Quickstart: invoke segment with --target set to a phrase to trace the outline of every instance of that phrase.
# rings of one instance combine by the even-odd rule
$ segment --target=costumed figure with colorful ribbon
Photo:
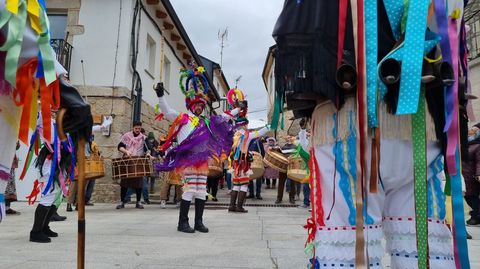
[[[40,108],[46,116],[44,120],[44,136],[50,138],[51,133],[50,122],[50,108],[59,105],[59,90],[57,76],[67,72],[55,59],[55,55],[50,44],[49,25],[44,1],[11,0],[0,2],[0,135],[2,139],[0,143],[1,154],[0,159],[0,220],[2,219],[4,206],[3,195],[10,172],[17,139],[24,144],[28,144],[29,129],[36,129],[37,102],[40,98]]]
[[[35,212],[34,222],[30,235],[30,241],[35,242],[44,243],[51,242],[50,238],[59,236],[49,228],[49,223],[51,219],[52,215],[56,214],[58,208],[68,192],[68,186],[74,178],[74,173],[77,159],[75,149],[80,138],[90,137],[93,123],[89,105],[85,103],[76,89],[63,77],[60,78],[61,104],[56,120],[52,119],[51,128],[53,131],[52,137],[47,138],[43,136],[44,131],[43,118],[43,114],[39,115],[37,126],[30,140],[30,148],[27,157],[28,158],[19,180],[23,180],[33,156],[38,152],[38,156],[35,162],[35,166],[39,171],[39,178],[35,180],[32,192],[28,197],[30,204],[34,204],[39,194],[41,196]]]
[[[208,170],[208,159],[214,157],[224,160],[231,148],[234,131],[234,127],[230,122],[233,116],[238,113],[238,108],[220,115],[207,117],[202,115],[207,103],[208,85],[204,68],[200,66],[196,68],[181,70],[180,87],[186,98],[187,113],[179,113],[169,106],[164,96],[165,90],[162,83],[158,83],[155,88],[159,101],[159,106],[166,119],[172,122],[166,141],[161,147],[162,152],[171,147],[175,136],[179,145],[168,151],[162,164],[156,165],[156,169],[161,172],[174,170],[183,175],[184,184],[179,216],[178,231],[192,233],[196,230],[200,232],[208,232],[208,228],[203,224],[203,213],[207,194],[206,189]],[[195,224],[193,230],[189,224],[188,214],[190,203],[195,198]]]
[[[246,213],[249,211],[243,208],[246,197],[251,174],[253,173],[250,166],[253,161],[253,157],[248,151],[250,143],[255,139],[263,136],[268,133],[269,129],[268,127],[264,127],[259,130],[248,130],[248,119],[246,118],[248,109],[247,102],[244,98],[244,94],[241,90],[234,88],[229,91],[227,95],[227,99],[231,107],[241,109],[240,112],[235,120],[235,124],[238,129],[234,137],[234,141],[230,156],[233,188],[230,194],[230,205],[227,211],[232,212]]]
[[[305,91],[315,94],[316,107],[311,115],[310,176],[312,215],[307,222],[308,238],[305,251],[312,253],[310,268],[383,268],[382,261],[386,251],[390,257],[391,268],[470,268],[467,248],[461,187],[458,116],[459,111],[458,92],[468,91],[468,67],[463,16],[464,0],[432,0],[410,1],[376,0],[305,1],[287,0],[275,27],[273,35],[277,42],[275,70],[277,96]],[[450,228],[445,222],[445,195],[452,195],[453,213],[453,224]],[[445,171],[448,186],[442,191],[440,176]],[[386,250],[381,246],[385,235]],[[345,63],[352,68],[346,72]]]

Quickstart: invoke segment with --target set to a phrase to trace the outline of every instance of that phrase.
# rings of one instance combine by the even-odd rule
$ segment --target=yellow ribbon
[[[37,35],[38,34],[44,33],[43,32],[40,20],[40,13],[42,10],[37,0],[27,0],[27,10],[30,16],[29,17],[32,29],[36,30]]]
[[[17,15],[18,14],[19,0],[6,0],[6,9],[13,14]]]
[[[457,8],[453,10],[451,15],[449,16],[453,19],[459,19],[461,15],[461,10],[458,8]]]

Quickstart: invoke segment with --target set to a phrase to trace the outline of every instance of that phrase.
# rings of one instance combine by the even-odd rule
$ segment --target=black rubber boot
[[[236,202],[238,194],[238,191],[231,191],[230,196],[231,196],[229,209],[227,210],[230,212],[236,212]]]
[[[191,202],[182,199],[180,203],[180,207],[179,220],[177,230],[181,232],[188,233],[194,233],[195,231],[194,229],[190,227],[189,223],[188,213],[190,205]]]
[[[50,221],[64,221],[68,218],[65,216],[60,216],[58,213],[58,211],[57,208],[50,218]],[[54,207],[56,207],[52,205],[52,209]]]
[[[57,210],[56,206],[52,205],[49,210],[47,214],[47,216],[43,225],[43,226],[42,230],[45,235],[49,237],[58,237],[58,233],[55,232],[50,229],[49,224],[52,219],[52,217],[56,214]]]
[[[210,231],[209,230],[203,223],[203,214],[206,200],[197,199],[195,201],[195,222],[194,229],[200,232],[204,233],[208,233]]]
[[[51,242],[51,239],[43,233],[43,226],[50,208],[40,204],[39,203],[35,211],[34,220],[33,226],[31,231],[30,232],[30,239],[28,239],[32,242],[43,243],[47,243]]]
[[[246,213],[249,211],[245,209],[244,210],[243,206],[246,199],[246,192],[240,191],[238,195],[238,203],[236,207],[236,212],[242,213]]]

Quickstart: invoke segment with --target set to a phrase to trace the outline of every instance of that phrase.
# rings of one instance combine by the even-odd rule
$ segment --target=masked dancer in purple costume
[[[159,105],[166,118],[172,122],[166,141],[161,150],[163,151],[171,146],[173,139],[177,138],[178,146],[170,150],[166,156],[164,162],[155,168],[159,171],[170,171],[174,170],[183,175],[184,185],[182,199],[180,205],[179,221],[177,230],[186,233],[193,233],[197,231],[207,233],[208,229],[203,223],[203,214],[207,192],[206,187],[208,168],[208,159],[212,157],[224,159],[230,150],[233,142],[234,127],[231,123],[232,117],[238,113],[238,109],[219,115],[207,117],[202,115],[207,102],[208,84],[204,74],[204,67],[198,67],[192,70],[181,70],[180,87],[186,98],[187,113],[180,113],[171,108],[164,97],[164,88],[162,83],[158,83],[155,88],[159,101]],[[195,198],[195,220],[194,229],[190,228],[188,214],[191,201]],[[183,83],[186,78],[185,87]]]

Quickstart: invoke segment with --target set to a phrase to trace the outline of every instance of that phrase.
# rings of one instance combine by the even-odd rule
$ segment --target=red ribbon
[[[31,194],[28,196],[25,197],[28,199],[28,203],[29,205],[33,205],[36,202],[38,194],[41,192],[41,189],[43,186],[44,185],[43,182],[39,182],[37,178],[34,182],[34,185]]]
[[[158,114],[155,118],[155,121],[162,121],[164,117],[164,113],[162,113]]]
[[[338,31],[338,38],[337,59],[337,68],[342,64],[343,58],[343,52],[345,37],[346,20],[347,16],[347,12],[348,4],[347,0],[340,0],[339,3],[339,10]]]
[[[307,230],[308,236],[307,240],[305,243],[304,247],[305,247],[311,242],[315,239],[316,226],[315,222],[313,218],[309,218],[308,217],[307,222],[303,227]]]

